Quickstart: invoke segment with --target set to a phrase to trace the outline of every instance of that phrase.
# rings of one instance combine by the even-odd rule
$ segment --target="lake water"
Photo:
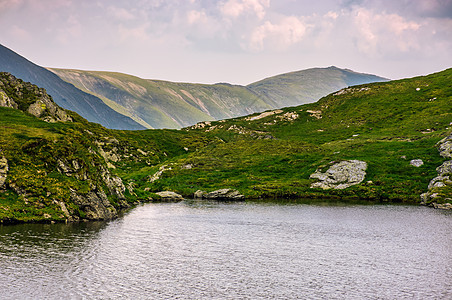
[[[140,206],[114,221],[76,224],[41,224],[0,226],[0,299],[263,299],[452,299],[452,212],[415,206],[367,205],[332,206],[266,203],[225,203],[187,201],[179,203],[148,204]]]

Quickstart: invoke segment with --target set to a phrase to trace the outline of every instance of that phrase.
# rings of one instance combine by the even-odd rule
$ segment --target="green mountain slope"
[[[63,110],[54,104],[44,90],[15,78],[6,73],[0,73],[0,182],[0,222],[38,222],[108,219],[116,217],[120,209],[131,207],[142,201],[152,201],[159,198],[155,193],[161,191],[172,191],[191,197],[198,189],[208,192],[225,188],[236,189],[249,200],[270,197],[385,201],[429,204],[438,206],[452,201],[452,68],[432,75],[396,81],[368,84],[346,88],[323,98],[315,103],[269,111],[227,120],[200,123],[182,130],[152,130],[130,131],[109,130],[97,124],[88,122],[75,113]]]
[[[133,118],[150,128],[179,128],[191,125],[201,121],[228,118],[247,114],[272,108],[245,87],[224,84],[206,85],[199,84],[177,83],[162,81],[142,79],[134,76],[118,73],[98,72],[71,70],[52,69],[58,76],[85,91],[98,96],[113,108],[123,113],[125,112]]]
[[[333,66],[326,68],[315,68],[294,72],[278,75],[250,84],[247,87],[256,93],[268,103],[271,103],[274,108],[278,108],[315,102],[322,97],[345,87],[350,86],[368,83],[386,81],[387,79],[374,75],[359,73],[345,69],[341,69]]]
[[[445,174],[452,171],[452,162],[448,165],[438,151],[438,141],[448,136],[450,140],[440,147],[452,147],[452,68],[436,74],[405,80],[369,84],[347,88],[323,98],[315,103],[224,121],[198,124],[185,130],[205,133],[221,142],[199,150],[180,160],[174,161],[173,169],[161,180],[153,183],[152,190],[171,189],[186,194],[192,193],[197,189],[209,191],[220,188],[236,188],[249,197],[319,197],[365,199],[392,201],[419,202],[421,194],[427,191],[430,181],[440,173],[435,169],[443,164],[443,177],[437,191],[431,194],[434,199],[427,199],[427,203],[433,201],[452,201],[452,182]],[[334,189],[310,188],[317,180],[312,174],[317,171],[324,172],[337,163],[352,160],[360,160],[367,164],[366,174],[363,182],[344,189]],[[417,168],[411,164],[418,158],[424,163]],[[179,166],[190,165],[189,169]]]
[[[178,128],[192,125],[200,121],[217,120],[245,115],[270,109],[316,101],[321,97],[346,86],[359,83],[381,81],[385,79],[376,76],[357,73],[332,67],[324,69],[319,68],[285,74],[270,78],[245,87],[223,83],[211,85],[201,84],[178,83],[154,80],[147,80],[125,74],[61,69],[50,69],[64,80],[73,84],[80,89],[101,98],[107,105],[121,113],[132,118],[139,123],[149,128]]]

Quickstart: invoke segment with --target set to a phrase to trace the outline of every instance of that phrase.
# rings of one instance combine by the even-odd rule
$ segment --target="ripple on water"
[[[0,226],[0,289],[5,299],[30,298],[80,298],[99,299],[109,298],[210,299],[214,298],[231,299],[243,298],[260,299],[329,298],[333,299],[354,298],[452,298],[452,266],[452,253],[451,214],[420,207],[404,206],[356,206],[334,207],[322,206],[200,202],[184,202],[173,204],[152,204],[140,206],[120,219],[108,223]]]

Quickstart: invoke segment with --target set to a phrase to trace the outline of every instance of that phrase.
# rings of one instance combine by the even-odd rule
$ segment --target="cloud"
[[[126,9],[124,8],[117,7],[113,6],[110,6],[107,10],[110,15],[117,19],[121,21],[128,21],[133,20],[136,18],[134,14]]]
[[[357,30],[356,44],[360,51],[372,56],[377,55],[381,55],[386,53],[405,52],[418,48],[419,44],[416,32],[420,29],[421,25],[413,21],[410,21],[396,14],[377,13],[363,8],[359,8],[352,12],[352,18]]]
[[[275,50],[285,50],[292,45],[301,41],[306,32],[306,26],[298,17],[289,16],[281,19],[278,23],[274,23],[267,21],[262,25],[258,27],[252,32],[249,43],[248,49],[252,51],[262,51],[266,49]]]
[[[266,10],[270,5],[270,0],[230,0],[220,4],[220,8],[222,13],[225,17],[236,18],[242,15],[246,15],[251,13],[256,15],[259,19],[263,19],[266,14]]]

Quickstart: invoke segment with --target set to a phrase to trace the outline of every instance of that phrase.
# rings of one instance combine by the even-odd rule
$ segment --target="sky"
[[[452,67],[452,0],[163,0],[0,0],[0,43],[39,65],[49,67],[121,72],[145,78],[184,82],[208,83],[225,82],[245,85],[278,74],[315,67],[335,66],[396,79],[428,74]]]

